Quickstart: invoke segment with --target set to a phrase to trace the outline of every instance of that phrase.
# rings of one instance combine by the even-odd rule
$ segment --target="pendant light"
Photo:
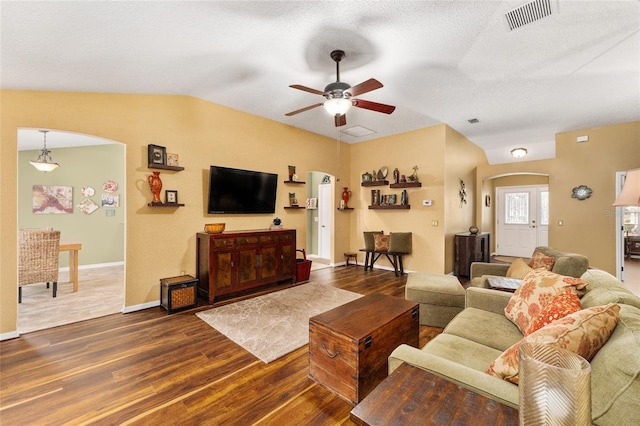
[[[44,145],[39,156],[34,160],[30,161],[30,164],[34,166],[38,170],[43,172],[47,172],[55,170],[59,165],[58,163],[54,163],[50,155],[51,151],[48,150],[46,146],[46,134],[49,132],[46,130],[38,130],[44,134]]]

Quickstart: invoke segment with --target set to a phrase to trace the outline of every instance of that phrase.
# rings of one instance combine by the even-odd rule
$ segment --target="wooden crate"
[[[197,305],[196,293],[198,280],[190,275],[179,276],[160,279],[161,286],[160,297],[161,306],[165,308],[168,314],[188,309],[195,308]]]
[[[388,374],[387,360],[392,351],[402,343],[417,347],[419,336],[419,305],[403,299],[379,294],[370,294],[332,310],[311,318],[309,328],[309,377],[328,388],[342,398],[355,405],[377,386]]]

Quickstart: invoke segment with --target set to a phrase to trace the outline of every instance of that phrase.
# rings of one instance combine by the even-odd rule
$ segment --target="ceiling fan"
[[[340,76],[339,63],[345,55],[345,52],[341,50],[333,50],[330,55],[332,59],[336,62],[336,72],[337,76],[336,81],[327,85],[323,91],[314,89],[300,85],[290,85],[289,87],[315,94],[323,96],[327,99],[323,102],[311,105],[285,114],[287,116],[291,116],[317,107],[322,106],[334,117],[336,127],[346,125],[346,113],[351,106],[389,114],[395,110],[395,106],[378,103],[354,98],[354,97],[383,87],[382,83],[372,78],[352,87],[348,84],[340,81]]]

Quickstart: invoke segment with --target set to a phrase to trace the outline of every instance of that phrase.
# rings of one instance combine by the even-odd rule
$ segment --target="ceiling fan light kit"
[[[38,159],[28,162],[38,170],[43,172],[47,172],[55,170],[59,165],[58,163],[54,163],[50,155],[51,151],[48,150],[46,146],[46,134],[49,132],[46,130],[38,130],[44,134],[44,144],[40,154],[37,158]]]
[[[336,62],[336,81],[327,85],[324,90],[324,92],[301,85],[290,85],[289,87],[315,94],[323,96],[327,99],[324,102],[311,105],[285,114],[287,116],[291,116],[317,107],[323,105],[326,111],[335,117],[335,126],[338,127],[346,125],[346,113],[352,106],[364,109],[390,114],[395,110],[395,106],[389,105],[354,98],[352,97],[375,90],[384,86],[380,82],[372,78],[353,87],[346,83],[340,81],[339,63],[345,55],[345,52],[341,50],[333,50],[330,55],[332,59]]]

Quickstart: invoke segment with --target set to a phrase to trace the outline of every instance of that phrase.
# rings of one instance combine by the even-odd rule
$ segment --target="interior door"
[[[332,184],[322,184],[318,186],[318,255],[320,258],[330,260],[331,256],[331,236],[333,231],[332,218],[332,209],[333,205],[332,188]]]
[[[496,229],[496,251],[499,255],[523,257],[530,257],[537,245],[548,245],[548,186],[522,186],[520,187],[501,187],[497,189],[498,207]]]

